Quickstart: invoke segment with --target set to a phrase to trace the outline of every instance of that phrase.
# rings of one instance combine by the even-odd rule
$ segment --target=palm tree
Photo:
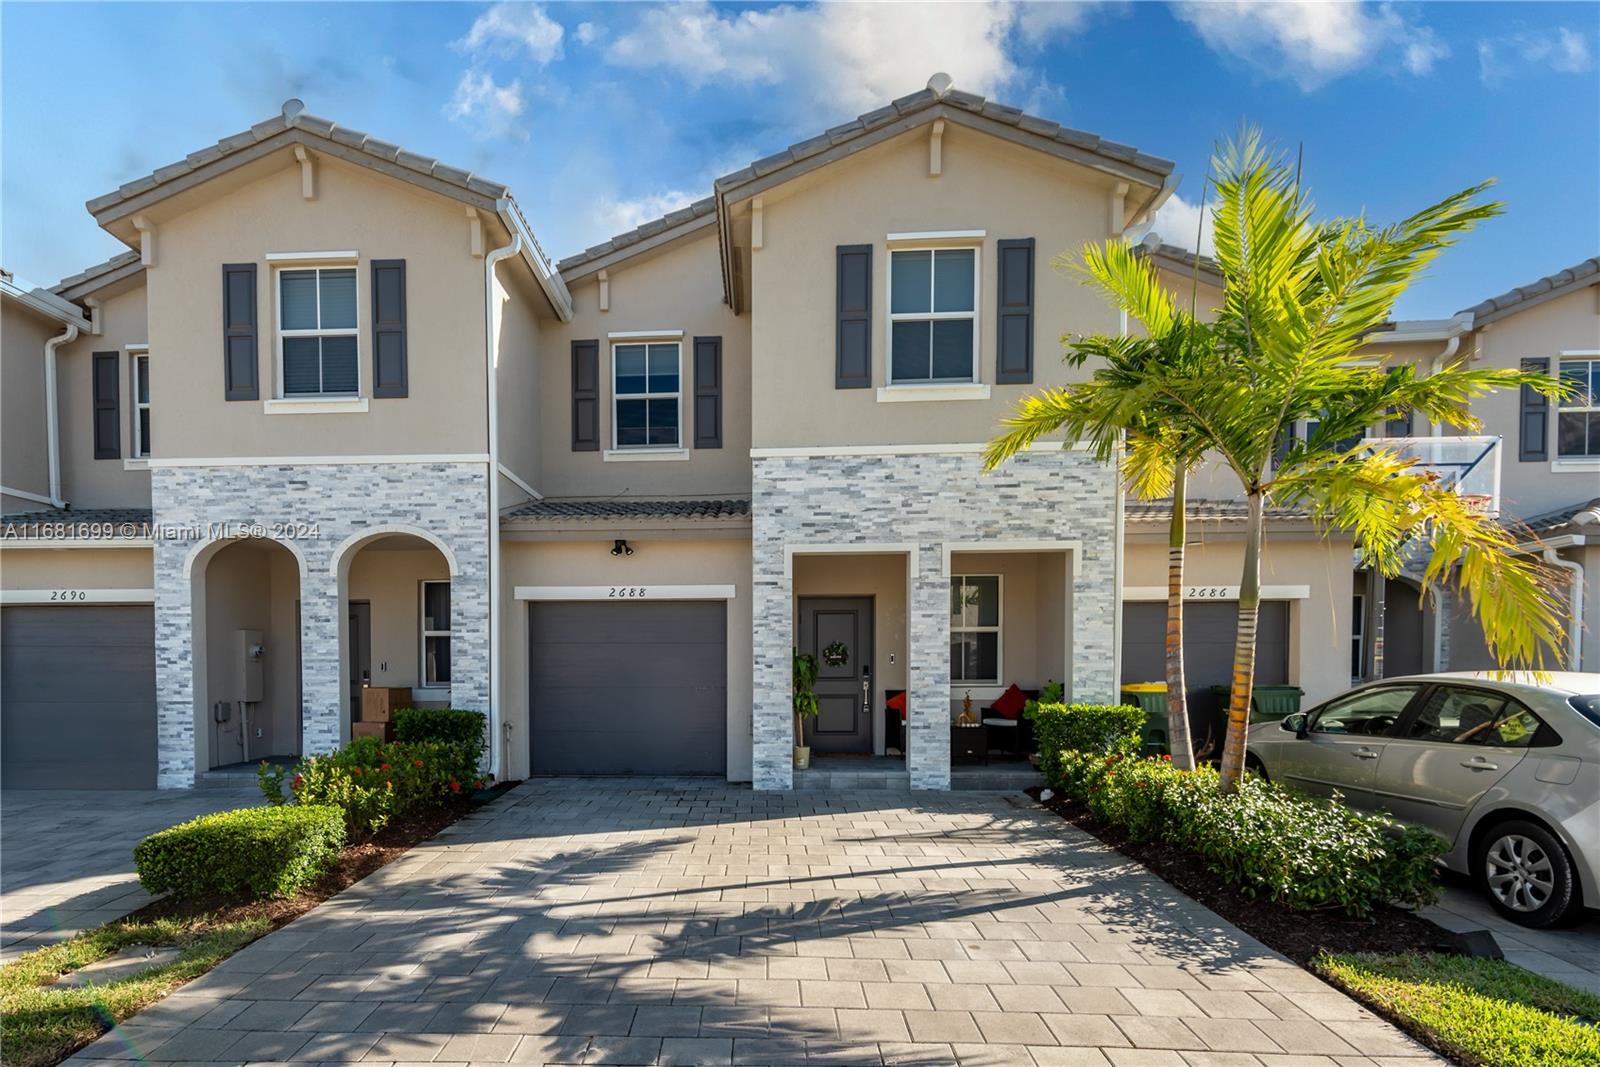
[[[1144,325],[1145,337],[1096,335],[1062,340],[1067,364],[1078,368],[1094,358],[1100,363],[1088,381],[1064,388],[1048,388],[1023,400],[1013,416],[1003,421],[1008,431],[990,443],[985,455],[985,468],[993,469],[1046,434],[1065,431],[1066,443],[1084,442],[1101,461],[1119,460],[1127,489],[1144,498],[1173,497],[1169,531],[1167,625],[1165,644],[1169,748],[1176,766],[1193,770],[1194,758],[1187,713],[1182,644],[1186,482],[1204,451],[1205,437],[1193,424],[1175,384],[1204,374],[1207,362],[1216,359],[1212,328],[1177,307],[1153,266],[1119,239],[1086,248],[1080,259],[1058,258],[1055,265],[1102,291],[1112,305]]]
[[[1387,577],[1398,573],[1412,550],[1429,551],[1423,586],[1455,576],[1482,628],[1489,650],[1501,664],[1538,669],[1559,649],[1562,634],[1551,575],[1538,561],[1513,554],[1514,538],[1415,462],[1390,449],[1349,445],[1398,409],[1419,412],[1433,423],[1472,431],[1480,425],[1466,403],[1492,390],[1525,385],[1552,395],[1561,390],[1547,377],[1508,370],[1469,369],[1461,359],[1422,379],[1406,364],[1388,369],[1357,365],[1354,354],[1389,317],[1398,295],[1437,255],[1501,207],[1478,199],[1489,183],[1463,190],[1393,225],[1375,228],[1360,217],[1317,224],[1296,175],[1249,130],[1216,156],[1215,257],[1226,287],[1216,327],[1220,359],[1211,360],[1206,374],[1178,382],[1212,451],[1236,474],[1246,493],[1248,521],[1222,778],[1223,792],[1235,789],[1244,768],[1260,597],[1260,564],[1266,504],[1303,505],[1323,527],[1354,532],[1364,563]],[[1297,426],[1316,426],[1276,455]]]

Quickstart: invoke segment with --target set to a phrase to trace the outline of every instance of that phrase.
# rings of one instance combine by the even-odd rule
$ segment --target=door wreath
[[[839,667],[845,665],[849,662],[849,651],[846,645],[838,640],[823,648],[822,657],[825,663],[831,667]]]

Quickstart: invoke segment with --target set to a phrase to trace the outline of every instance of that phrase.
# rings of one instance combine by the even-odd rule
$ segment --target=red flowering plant
[[[259,773],[263,793],[271,803],[326,804],[338,807],[344,812],[352,838],[374,833],[400,813],[440,803],[459,792],[462,779],[471,780],[478,774],[478,752],[463,746],[436,742],[386,743],[376,738],[357,738],[344,748],[328,754],[306,757],[295,767],[290,797],[285,798],[282,784],[286,769],[263,766]]]

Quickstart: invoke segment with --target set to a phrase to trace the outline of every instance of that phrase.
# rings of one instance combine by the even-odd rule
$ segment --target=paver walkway
[[[253,783],[248,789],[212,788],[181,791],[35,791],[9,790],[0,795],[0,960],[7,960],[33,948],[72,936],[77,932],[126,915],[152,900],[138,885],[131,854],[138,841],[149,834],[206,813],[262,802]]]
[[[733,787],[547,780],[527,784],[143,1013],[71,1061],[141,1058],[151,1064],[320,1061],[576,1064],[1064,1064],[1125,1067],[1390,1067],[1439,1062],[1395,1029],[1179,893],[1018,795],[764,794]]]

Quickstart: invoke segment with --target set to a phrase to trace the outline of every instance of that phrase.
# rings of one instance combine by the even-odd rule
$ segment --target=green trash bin
[[[1167,754],[1169,750],[1167,696],[1165,683],[1136,683],[1122,686],[1121,692],[1124,703],[1138,707],[1144,712],[1145,718],[1142,740],[1142,753],[1147,756]]]
[[[1250,724],[1269,721],[1280,721],[1284,718],[1299,711],[1303,690],[1299,686],[1285,685],[1257,685],[1252,687]],[[1224,719],[1231,696],[1231,688],[1226,686],[1211,686],[1211,692],[1218,700]]]

